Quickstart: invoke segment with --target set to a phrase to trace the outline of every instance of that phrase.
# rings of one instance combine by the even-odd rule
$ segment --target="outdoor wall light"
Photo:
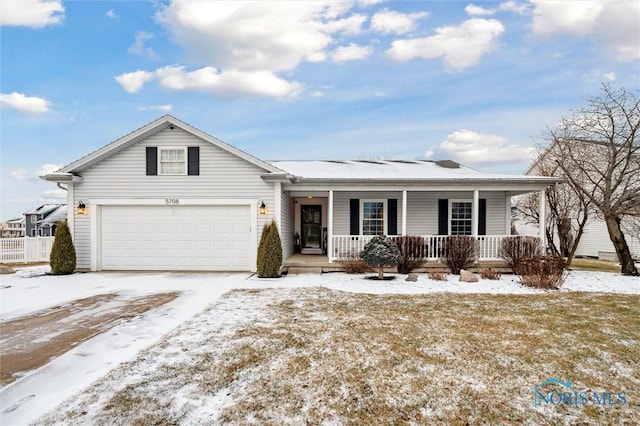
[[[259,212],[261,215],[265,215],[266,213],[266,206],[263,200],[259,208]]]
[[[79,215],[83,215],[87,214],[87,209],[85,203],[81,200],[78,205],[77,208],[77,214]]]

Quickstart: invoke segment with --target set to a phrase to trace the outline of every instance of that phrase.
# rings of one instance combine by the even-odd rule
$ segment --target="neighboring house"
[[[64,204],[45,204],[25,213],[25,229],[26,235],[30,237],[41,236],[54,236],[57,222],[67,220],[67,206]]]
[[[25,233],[25,220],[24,216],[12,219],[0,224],[0,238],[17,238],[24,237]]]
[[[513,196],[543,189],[559,180],[547,177],[511,176],[478,172],[450,161],[263,161],[221,141],[171,116],[166,115],[43,178],[67,186],[68,206],[81,207],[67,218],[76,246],[78,268],[94,270],[255,270],[257,247],[264,224],[273,219],[278,223],[285,259],[294,253],[294,236],[299,233],[304,253],[327,253],[329,262],[360,249],[375,234],[424,235],[433,247],[447,235],[476,235],[482,242],[482,258],[495,258],[500,239],[510,234],[510,200]]]
[[[615,249],[611,241],[605,221],[597,216],[595,213],[591,213],[587,222],[575,253],[575,257],[585,257],[598,258],[602,260],[617,261],[617,257]],[[640,232],[629,232],[627,231],[634,228],[631,217],[623,217],[621,227],[632,256],[636,259],[640,259]],[[532,164],[524,174],[534,176],[540,175],[542,169],[550,169],[549,165],[543,163],[548,160],[547,154],[553,147],[552,143]],[[582,141],[579,143],[588,143],[591,147],[590,152],[593,158],[600,158],[606,151],[598,149],[599,143]],[[576,224],[576,219],[573,217],[567,218],[572,224]],[[557,229],[554,228],[554,241],[557,241]],[[521,230],[522,221],[519,221],[518,229]],[[525,231],[521,234],[526,234],[529,232]],[[573,227],[577,229],[577,224]],[[530,233],[530,225],[528,228]]]

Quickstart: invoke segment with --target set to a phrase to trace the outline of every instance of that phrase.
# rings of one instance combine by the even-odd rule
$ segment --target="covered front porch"
[[[561,181],[552,177],[505,175],[478,171],[449,160],[311,160],[307,161],[281,161],[271,163],[288,174],[271,177],[274,184],[274,218],[280,226],[284,258],[288,259],[295,254],[325,255],[328,263],[357,256],[367,242],[375,235],[422,237],[421,256],[428,263],[439,263],[447,236],[463,235],[477,238],[479,245],[478,258],[480,262],[498,261],[498,251],[504,238],[511,235],[511,198],[522,194],[538,193],[540,201],[540,222],[545,222],[545,188]],[[541,227],[540,238],[544,246],[544,227]]]
[[[400,236],[405,235],[421,237],[424,242],[420,256],[428,263],[440,263],[444,243],[447,237],[453,235],[467,235],[477,238],[479,248],[478,261],[499,261],[498,251],[504,238],[511,236],[511,197],[523,192],[498,190],[465,190],[453,191],[449,188],[438,190],[365,190],[359,188],[355,190],[299,191],[282,192],[283,212],[289,219],[289,241],[283,241],[285,259],[292,264],[301,263],[306,255],[316,263],[327,262],[317,266],[327,268],[336,261],[357,257],[367,243],[376,235]],[[545,207],[541,205],[543,218]],[[540,198],[544,200],[544,189]],[[539,235],[542,242],[545,235]]]

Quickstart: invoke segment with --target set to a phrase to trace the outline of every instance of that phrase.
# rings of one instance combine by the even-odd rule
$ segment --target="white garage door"
[[[237,270],[246,271],[252,269],[249,264],[250,246],[250,206],[103,206],[102,211],[101,241],[103,270],[223,270],[228,271]]]

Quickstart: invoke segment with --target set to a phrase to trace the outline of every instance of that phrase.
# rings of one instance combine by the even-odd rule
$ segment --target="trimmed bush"
[[[264,225],[258,249],[257,260],[257,269],[258,277],[263,278],[275,278],[279,277],[283,258],[281,241],[276,223],[273,220],[269,223]]]
[[[384,278],[384,266],[397,266],[400,258],[400,253],[397,247],[390,238],[383,236],[375,236],[365,245],[363,250],[360,254],[360,256],[366,265],[378,269],[378,279],[383,280]]]
[[[423,237],[417,236],[398,236],[391,239],[395,243],[399,250],[400,256],[397,267],[397,271],[402,274],[407,274],[419,267],[425,262],[424,251],[425,253],[425,242]]]
[[[71,274],[75,271],[76,265],[76,252],[70,232],[66,221],[57,222],[55,236],[50,255],[50,261],[51,273],[55,275],[62,275]]]
[[[343,259],[336,261],[342,268],[345,273],[350,274],[361,274],[370,271],[371,269],[362,259],[346,258],[348,259]]]
[[[498,256],[502,258],[515,272],[517,266],[521,259],[543,255],[540,241],[537,237],[523,236],[511,236],[503,239],[500,247],[498,251]]]
[[[491,268],[485,268],[480,271],[481,278],[491,280],[499,280],[501,277],[501,273]]]
[[[516,267],[515,271],[520,277],[521,281],[525,286],[540,289],[559,289],[566,277],[565,272],[567,267],[567,263],[562,257],[552,256],[534,256],[532,257],[520,259]]]
[[[448,236],[443,243],[444,251],[444,255],[441,259],[450,269],[452,273],[458,275],[461,269],[465,269],[474,264],[476,260],[479,249],[479,245],[477,240],[475,237],[467,236]]]
[[[446,281],[447,279],[447,273],[442,271],[435,270],[433,271],[429,271],[428,273],[428,277],[430,280],[441,281]]]

